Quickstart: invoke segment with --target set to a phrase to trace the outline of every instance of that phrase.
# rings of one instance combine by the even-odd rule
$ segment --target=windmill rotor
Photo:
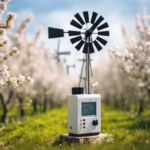
[[[81,32],[83,31],[80,31],[70,30],[66,32],[62,29],[48,27],[48,37],[51,38],[57,38],[64,37],[64,33],[69,33],[68,34],[71,38],[70,40],[72,44],[76,44],[75,47],[78,51],[80,51],[82,47],[84,47],[83,48],[82,52],[86,54],[88,53],[87,47],[88,48],[89,46],[89,52],[90,54],[95,52],[94,50],[94,46],[97,51],[98,51],[102,50],[102,46],[105,46],[107,43],[107,39],[106,41],[104,37],[108,37],[109,35],[109,31],[103,31],[109,27],[108,22],[102,23],[104,20],[105,19],[101,16],[98,17],[98,14],[95,12],[92,13],[92,15],[91,19],[90,19],[88,11],[84,11],[83,14],[83,19],[79,13],[76,13],[74,16],[76,20],[72,19],[70,23],[70,24],[78,30],[80,30],[84,29],[87,31]],[[87,41],[87,40],[88,37],[92,37],[93,33],[95,35],[97,35],[96,39]],[[85,29],[83,25],[87,25],[88,23],[92,24],[92,25],[89,29],[87,28]],[[94,33],[94,31],[96,28],[98,32]],[[83,34],[83,38],[82,36]]]
[[[71,38],[70,40],[72,44],[76,44],[75,48],[79,51],[80,51],[83,46],[83,50],[82,52],[86,54],[88,53],[88,46],[89,48],[89,53],[94,53],[94,45],[97,50],[98,51],[102,50],[102,44],[104,47],[107,43],[107,41],[101,36],[109,36],[109,31],[103,31],[103,29],[105,29],[109,27],[108,23],[106,22],[102,24],[102,21],[105,19],[101,16],[97,19],[96,19],[98,15],[95,11],[94,13],[93,11],[91,19],[89,18],[89,14],[87,11],[83,12],[84,19],[83,20],[79,13],[75,14],[75,18],[76,18],[78,22],[77,22],[74,20],[72,20],[70,24],[76,28],[78,29],[82,29],[84,24],[90,23],[92,24],[91,28],[87,29],[86,30],[85,32],[77,31],[68,31],[68,33]],[[97,36],[95,40],[91,40],[87,42],[86,39],[92,35],[95,29],[97,29],[98,32],[93,34],[97,34]],[[85,36],[85,38],[82,38],[81,34],[84,34]],[[74,36],[73,38],[71,37]]]

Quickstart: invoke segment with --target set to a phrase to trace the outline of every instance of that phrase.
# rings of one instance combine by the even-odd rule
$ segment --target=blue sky
[[[19,22],[32,13],[34,16],[34,18],[28,27],[27,33],[32,37],[38,26],[41,25],[43,26],[43,33],[41,41],[45,41],[53,52],[53,48],[56,48],[58,40],[57,39],[49,40],[47,37],[47,32],[48,26],[52,27],[61,28],[66,31],[71,29],[70,22],[74,17],[74,16],[78,11],[81,15],[83,11],[89,11],[89,13],[96,12],[100,15],[102,15],[109,24],[110,35],[109,42],[105,48],[100,52],[96,54],[92,54],[93,62],[93,67],[100,63],[103,58],[107,58],[108,54],[108,48],[117,45],[122,48],[123,44],[123,38],[121,30],[121,24],[126,21],[128,31],[135,34],[135,16],[138,12],[140,14],[143,6],[147,7],[147,14],[150,14],[150,9],[148,8],[150,5],[150,0],[13,0],[8,3],[7,11],[17,12],[18,16],[15,22]],[[78,58],[82,58],[85,56],[81,53],[76,51],[76,50],[70,41],[68,35],[64,35],[66,37],[61,39],[61,44],[60,51],[71,50],[71,56],[67,57],[67,63],[71,65],[76,63],[77,67],[76,70],[72,69],[70,70],[72,75],[79,75],[80,71],[81,65],[77,60]],[[62,59],[65,57],[61,57]]]

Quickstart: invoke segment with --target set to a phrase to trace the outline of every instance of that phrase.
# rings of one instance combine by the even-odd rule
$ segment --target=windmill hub
[[[75,14],[76,22],[73,18],[70,24],[75,27],[79,31],[74,31],[70,30],[67,32],[65,32],[61,29],[49,28],[49,38],[63,37],[64,33],[68,33],[71,38],[70,40],[72,44],[76,44],[75,47],[78,51],[81,51],[86,54],[86,77],[82,77],[82,71],[81,72],[80,80],[79,83],[79,87],[73,88],[73,93],[68,95],[68,129],[69,135],[76,136],[98,135],[101,130],[101,114],[100,116],[101,110],[101,96],[98,94],[92,94],[90,88],[98,84],[90,84],[90,76],[89,71],[91,68],[91,75],[93,76],[90,58],[90,54],[95,52],[96,50],[98,51],[102,50],[102,46],[106,46],[107,42],[103,37],[104,36],[109,36],[109,31],[105,30],[109,27],[107,23],[108,22],[102,23],[104,19],[102,16],[96,17],[99,15],[95,12],[93,12],[92,15],[91,19],[89,18],[89,14],[86,10],[83,14],[84,18],[81,17],[79,13]],[[83,93],[83,89],[80,85],[81,79],[85,79],[85,88],[86,94]],[[92,40],[90,38],[93,34],[96,35],[96,39]],[[92,24],[90,28],[87,27],[90,22]],[[84,65],[84,61],[83,60],[82,70]],[[84,28],[85,32],[81,32]],[[93,31],[97,30],[98,32],[96,33]],[[86,40],[88,37],[90,40]],[[85,26],[83,26],[86,25],[86,29]]]
[[[93,31],[90,29],[86,31],[85,34],[85,39],[86,39],[92,35]]]

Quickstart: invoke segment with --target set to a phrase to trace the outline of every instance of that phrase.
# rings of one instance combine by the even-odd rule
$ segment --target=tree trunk
[[[7,105],[4,101],[4,99],[1,93],[0,94],[0,98],[2,103],[3,109],[3,113],[1,122],[2,121],[4,123],[5,123],[8,110],[7,107]]]
[[[48,100],[44,99],[43,110],[43,112],[46,112],[47,106],[46,108],[47,101]]]
[[[134,103],[135,105],[135,113],[137,110],[137,103],[136,99]]]
[[[52,99],[50,99],[50,107],[51,109],[54,108],[54,103]]]
[[[126,111],[130,111],[130,102],[127,102],[126,107]]]
[[[125,100],[123,94],[121,96],[121,107],[123,111],[125,107]]]
[[[4,109],[2,117],[2,122],[5,123],[6,121],[7,114],[8,110],[6,109]]]
[[[24,113],[23,100],[18,94],[18,98],[20,103],[20,116],[24,116],[25,113]]]
[[[139,117],[141,115],[143,111],[144,101],[145,100],[141,99],[139,105]]]
[[[34,112],[38,111],[37,110],[37,103],[33,101],[33,104]]]

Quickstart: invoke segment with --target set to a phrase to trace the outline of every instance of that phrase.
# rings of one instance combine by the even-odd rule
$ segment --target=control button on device
[[[82,120],[85,121],[85,119]]]
[[[94,126],[98,125],[98,120],[93,120],[93,124]]]
[[[85,126],[82,127],[85,128]]]

